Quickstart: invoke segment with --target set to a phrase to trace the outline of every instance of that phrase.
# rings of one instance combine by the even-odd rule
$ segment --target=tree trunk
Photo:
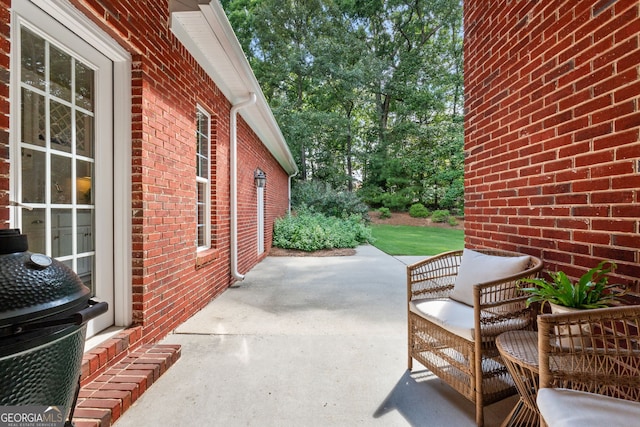
[[[347,121],[347,134],[345,151],[346,157],[346,165],[348,178],[348,182],[347,184],[349,193],[353,191],[353,181],[352,158],[352,125],[351,121],[352,113],[354,106],[354,102],[346,102],[345,109]]]

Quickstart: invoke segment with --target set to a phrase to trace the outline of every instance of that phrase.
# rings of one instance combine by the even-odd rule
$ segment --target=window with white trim
[[[197,235],[196,245],[199,250],[209,249],[211,245],[211,207],[210,158],[210,127],[211,123],[210,116],[202,108],[198,107],[196,113],[197,128],[196,133],[196,175],[197,197],[196,205]]]

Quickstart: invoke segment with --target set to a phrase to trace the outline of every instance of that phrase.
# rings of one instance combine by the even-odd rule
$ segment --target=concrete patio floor
[[[182,345],[182,358],[150,388],[116,423],[115,427],[165,426],[435,426],[474,426],[474,406],[428,371],[418,368],[411,373],[406,370],[406,297],[405,266],[423,257],[392,257],[371,246],[360,246],[353,257],[268,257],[249,272],[243,281],[233,286],[166,338],[162,343]],[[499,426],[515,403],[517,398],[513,397],[485,408],[485,426]]]

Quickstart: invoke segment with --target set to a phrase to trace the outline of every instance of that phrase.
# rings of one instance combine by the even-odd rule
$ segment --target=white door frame
[[[18,16],[24,16],[27,21],[36,6],[70,30],[113,62],[113,164],[113,225],[114,231],[113,236],[106,236],[113,239],[114,322],[116,326],[129,326],[132,320],[131,239],[132,230],[131,225],[131,68],[132,61],[131,55],[87,17],[65,0],[22,0],[12,2],[12,23],[18,22]],[[12,111],[20,106],[15,101],[18,97],[13,92],[18,86],[17,78],[18,72],[11,74],[10,103]],[[12,114],[10,137],[13,142],[13,132],[20,124],[15,122],[17,114]],[[11,224],[16,224],[16,216],[12,209],[10,220]],[[16,40],[15,35],[18,25],[12,25],[12,40]],[[88,335],[99,332],[88,330]],[[16,62],[12,59],[12,68]]]

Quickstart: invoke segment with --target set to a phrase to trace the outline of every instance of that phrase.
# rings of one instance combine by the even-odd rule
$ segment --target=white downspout
[[[237,114],[239,110],[255,103],[257,98],[255,93],[251,92],[248,100],[239,103],[232,106],[230,113],[230,215],[231,223],[230,227],[231,263],[231,273],[234,278],[240,281],[244,280],[244,276],[238,272],[238,244],[237,215],[237,197],[238,193],[237,188]]]
[[[291,212],[291,186],[292,178],[298,174],[297,170],[296,172],[288,176],[288,213],[290,216]]]

